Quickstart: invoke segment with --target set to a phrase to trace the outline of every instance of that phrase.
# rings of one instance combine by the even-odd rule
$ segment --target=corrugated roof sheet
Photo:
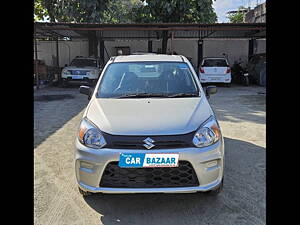
[[[86,23],[53,23],[35,22],[37,33],[41,36],[54,36],[76,38],[87,38],[89,31],[96,31],[98,38],[103,38],[103,40],[118,39],[155,39],[160,38],[163,30],[173,31],[173,38],[201,38],[199,39],[208,38],[252,38],[254,37],[265,38],[266,23],[225,23],[203,24],[190,23],[188,24],[171,23],[139,24],[108,24]]]

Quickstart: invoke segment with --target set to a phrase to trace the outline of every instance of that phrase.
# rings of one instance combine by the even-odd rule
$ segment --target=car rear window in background
[[[202,65],[204,67],[228,67],[228,65],[225,59],[205,59]]]

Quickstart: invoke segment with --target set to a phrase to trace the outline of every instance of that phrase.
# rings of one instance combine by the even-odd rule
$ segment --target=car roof
[[[135,53],[131,53],[131,55],[154,55],[158,53],[154,53],[142,52],[133,52]]]
[[[221,59],[228,60],[224,57],[204,57],[203,60],[208,59]]]
[[[186,62],[186,60],[184,56],[178,55],[174,55],[156,54],[146,54],[144,55],[123,55],[114,57],[113,63],[114,62],[127,62],[146,61],[163,61],[182,62]]]
[[[92,57],[88,57],[81,56],[73,58],[76,59],[88,59],[95,60],[98,58]]]

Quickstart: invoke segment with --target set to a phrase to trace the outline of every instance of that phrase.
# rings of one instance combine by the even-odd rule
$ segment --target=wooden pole
[[[171,55],[173,55],[173,47],[174,49],[173,44],[174,33],[172,30],[171,32]]]
[[[35,70],[34,72],[36,76],[36,89],[39,89],[39,80],[38,67],[38,63],[37,59],[38,61],[37,51],[37,47],[36,32],[36,26],[34,29],[34,36],[35,52]]]
[[[57,66],[57,70],[59,74],[59,46],[58,37],[56,37],[56,54]],[[59,84],[61,81],[61,77],[62,76],[58,75],[58,80]]]

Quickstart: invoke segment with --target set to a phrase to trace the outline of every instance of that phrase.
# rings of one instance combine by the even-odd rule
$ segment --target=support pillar
[[[254,53],[254,45],[255,39],[250,39],[249,41],[248,56],[248,61],[250,58]]]
[[[36,28],[34,28],[34,36],[35,52],[35,71],[34,71],[36,78],[36,88],[38,91],[39,87],[39,80],[38,67],[38,63],[37,58],[38,60],[37,51],[37,47],[36,32]]]
[[[203,56],[203,41],[204,40],[200,39],[198,41],[198,58],[197,69],[199,70],[201,62],[202,62]]]
[[[153,52],[152,47],[152,41],[148,40],[148,52],[151,53]]]
[[[60,68],[59,65],[59,46],[58,37],[56,37],[56,62],[57,66],[56,64],[57,68],[57,71],[61,71],[58,69]],[[61,80],[61,76],[59,73],[58,77],[58,81],[60,84]]]
[[[101,65],[104,65],[104,48],[105,48],[104,44],[104,40],[102,38],[99,40],[99,44],[100,52],[99,54],[101,55],[99,56],[100,58]]]

